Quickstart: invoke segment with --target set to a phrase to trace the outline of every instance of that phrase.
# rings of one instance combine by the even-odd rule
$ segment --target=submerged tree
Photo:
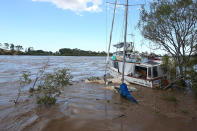
[[[185,72],[186,66],[189,61],[191,56],[194,52],[197,44],[197,1],[195,0],[155,0],[154,2],[150,3],[150,8],[149,10],[142,7],[140,19],[138,25],[141,30],[142,35],[147,39],[153,42],[158,47],[168,52],[177,63],[180,70],[180,74],[183,78],[187,77]]]

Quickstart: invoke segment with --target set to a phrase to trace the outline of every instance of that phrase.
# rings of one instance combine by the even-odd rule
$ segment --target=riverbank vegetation
[[[51,105],[56,103],[56,97],[57,97],[61,94],[61,90],[70,83],[71,78],[72,80],[72,76],[70,73],[69,69],[64,69],[66,68],[61,69],[57,69],[53,71],[55,72],[46,72],[46,68],[48,67],[48,62],[46,62],[46,64],[36,73],[36,77],[34,77],[35,74],[30,73],[32,72],[25,71],[23,72],[21,77],[20,79],[20,83],[17,97],[14,102],[16,105],[18,101],[21,93],[22,88],[27,87],[29,88],[29,95],[34,98],[36,98],[37,104]]]
[[[163,69],[165,70],[170,81],[170,86],[177,83],[181,83],[182,88],[186,88],[189,83],[193,90],[197,90],[196,83],[196,69],[194,69],[197,63],[195,62],[197,58],[197,1],[191,0],[173,0],[175,1],[167,0],[157,0],[150,3],[149,9],[146,9],[143,5],[140,14],[140,19],[138,25],[144,38],[152,42],[155,48],[155,49],[159,49],[163,50],[170,55],[163,58],[164,64]]]
[[[35,51],[33,47],[29,47],[25,49],[25,52],[23,46],[19,45],[16,45],[16,47],[13,43],[9,44],[11,43],[3,43],[5,44],[0,43],[0,55],[31,55],[48,56],[106,56],[107,54],[106,52],[102,51],[103,52],[89,51],[82,50],[75,48],[76,49],[64,48],[59,49],[59,51],[54,52],[50,51],[36,50]]]
[[[29,93],[30,91],[31,96],[36,96],[37,100],[37,103],[40,104],[51,105],[56,103],[56,97],[57,97],[61,94],[61,90],[70,83],[70,79],[73,77],[70,74],[68,69],[60,69],[50,73],[44,73],[42,77],[37,81],[37,87],[30,88]]]

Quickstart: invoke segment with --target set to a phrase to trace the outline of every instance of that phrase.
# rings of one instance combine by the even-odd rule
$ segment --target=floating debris
[[[86,78],[85,83],[94,83],[101,84],[105,84],[105,83],[104,79],[97,77],[93,78],[95,77],[91,77],[87,79]],[[107,85],[108,85],[112,83],[115,84],[121,84],[121,78],[111,78],[107,79],[107,83],[106,81]],[[124,82],[128,85],[130,85],[130,83],[126,82]]]
[[[106,88],[106,89],[117,92],[120,91],[120,87],[116,86],[108,86],[104,88]],[[127,87],[129,92],[136,92],[138,90],[134,87],[131,87],[129,86]]]

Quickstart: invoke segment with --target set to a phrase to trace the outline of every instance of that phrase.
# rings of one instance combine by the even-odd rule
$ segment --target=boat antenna
[[[122,74],[122,83],[124,83],[124,77],[125,63],[125,52],[126,48],[127,36],[127,27],[128,13],[128,0],[126,0],[125,11],[125,26],[124,39],[124,44],[123,57],[123,61]]]

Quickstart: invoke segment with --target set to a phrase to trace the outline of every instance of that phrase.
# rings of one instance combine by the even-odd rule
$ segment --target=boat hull
[[[153,88],[153,84],[151,80],[145,80],[133,77],[129,76],[126,76],[125,74],[125,80],[130,83],[136,84],[147,87]],[[121,73],[118,72],[118,69],[111,67],[109,69],[110,76],[111,75],[116,78],[121,78]]]

